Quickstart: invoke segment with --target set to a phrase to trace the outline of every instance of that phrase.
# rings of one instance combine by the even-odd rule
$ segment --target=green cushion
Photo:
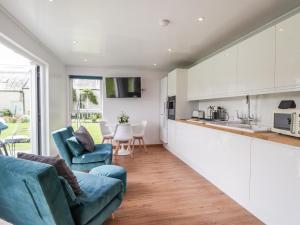
[[[84,148],[83,147],[78,141],[75,136],[73,136],[67,139],[66,140],[68,146],[74,156],[79,156],[84,152]]]
[[[73,157],[72,162],[72,163],[76,164],[87,163],[92,163],[104,161],[109,160],[111,163],[112,153],[112,145],[110,144],[97,144],[96,146],[95,144],[95,149],[93,152],[89,152],[85,151],[82,155],[75,157]]]
[[[122,200],[123,195],[122,194],[122,184],[120,180],[112,178],[105,177],[101,177],[81,172],[74,172],[75,176],[76,176],[82,191],[81,195],[77,196],[77,200],[81,203],[76,207],[71,209],[73,217],[75,221],[78,225],[86,224],[101,211],[111,202],[116,198]]]

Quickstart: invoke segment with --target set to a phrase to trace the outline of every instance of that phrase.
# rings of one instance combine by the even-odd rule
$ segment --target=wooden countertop
[[[246,136],[260,139],[274,142],[293,146],[298,147],[300,147],[300,138],[284,135],[272,132],[258,132],[252,133],[233,129],[225,127],[218,127],[207,123],[201,124],[201,123],[184,120],[177,120],[175,121],[180,122],[194,125],[213,129],[232,133]]]

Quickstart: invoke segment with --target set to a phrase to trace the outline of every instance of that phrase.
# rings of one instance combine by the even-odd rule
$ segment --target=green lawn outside
[[[95,144],[98,144],[102,142],[102,135],[100,130],[100,126],[99,123],[85,122],[87,123],[81,123],[81,125],[87,128],[87,129],[90,133],[94,140]],[[75,131],[78,127],[76,122],[72,122],[72,125]]]
[[[7,137],[11,136],[17,131],[16,135],[21,135],[30,136],[29,125],[29,123],[7,123],[8,129],[5,130],[1,132],[0,139],[2,140],[6,138]],[[19,143],[21,144],[16,144],[16,150],[19,151],[23,151],[27,152],[30,151],[31,147],[31,143]]]
[[[8,127],[9,128],[1,132],[0,139],[2,140],[9,136],[10,136],[17,130],[21,131],[16,134],[20,135],[23,135],[30,136],[29,125],[29,123],[7,123]],[[82,126],[86,127],[91,134],[96,144],[98,144],[102,142],[102,136],[99,123],[89,123],[85,122],[87,123],[81,123]],[[20,151],[29,152],[31,149],[31,143],[19,143],[21,144],[16,144],[16,151]],[[75,131],[77,128],[77,123],[73,121],[72,125]]]

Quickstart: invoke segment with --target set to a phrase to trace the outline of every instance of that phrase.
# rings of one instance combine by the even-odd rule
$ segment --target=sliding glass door
[[[2,143],[2,153],[4,147],[5,147],[9,155],[15,156],[17,152],[25,152],[38,154],[39,144],[40,144],[39,125],[39,106],[38,101],[39,91],[39,67],[27,59],[22,56],[17,54],[13,51],[0,43],[0,122],[6,125],[6,127],[0,131],[0,140]]]
[[[70,118],[74,129],[78,129],[78,127],[82,126],[86,127],[91,134],[96,143],[99,143],[102,139],[100,129],[99,122],[102,118],[102,77],[84,76],[79,76],[71,75],[70,78],[70,92]]]

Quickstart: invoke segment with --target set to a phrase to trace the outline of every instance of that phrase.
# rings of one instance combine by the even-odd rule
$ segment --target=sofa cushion
[[[82,192],[77,198],[79,205],[76,207],[71,209],[73,217],[76,223],[80,225],[86,224],[102,210],[113,200],[117,197],[122,199],[122,183],[120,180],[112,178],[98,176],[81,172],[74,171],[75,176],[76,176]]]
[[[77,164],[88,163],[99,162],[104,161],[110,157],[111,157],[112,153],[112,145],[110,144],[98,144],[96,145],[95,146],[95,150],[92,152],[85,152],[81,155],[77,157],[73,157],[72,162],[72,163]]]
[[[95,147],[95,144],[90,134],[85,127],[81,126],[80,126],[78,130],[74,132],[74,135],[76,138],[82,145],[86,151],[90,151],[90,152],[94,151]]]
[[[27,160],[34,161],[51,165],[55,167],[57,171],[58,175],[64,177],[68,182],[72,188],[75,194],[78,195],[81,193],[80,187],[78,183],[76,178],[73,173],[66,164],[64,160],[59,158],[47,156],[34,155],[34,154],[21,153],[19,152],[17,156],[19,158]]]
[[[78,141],[75,136],[71,136],[73,137],[68,138],[66,141],[69,148],[74,156],[79,156],[84,152],[84,148],[83,147]]]

